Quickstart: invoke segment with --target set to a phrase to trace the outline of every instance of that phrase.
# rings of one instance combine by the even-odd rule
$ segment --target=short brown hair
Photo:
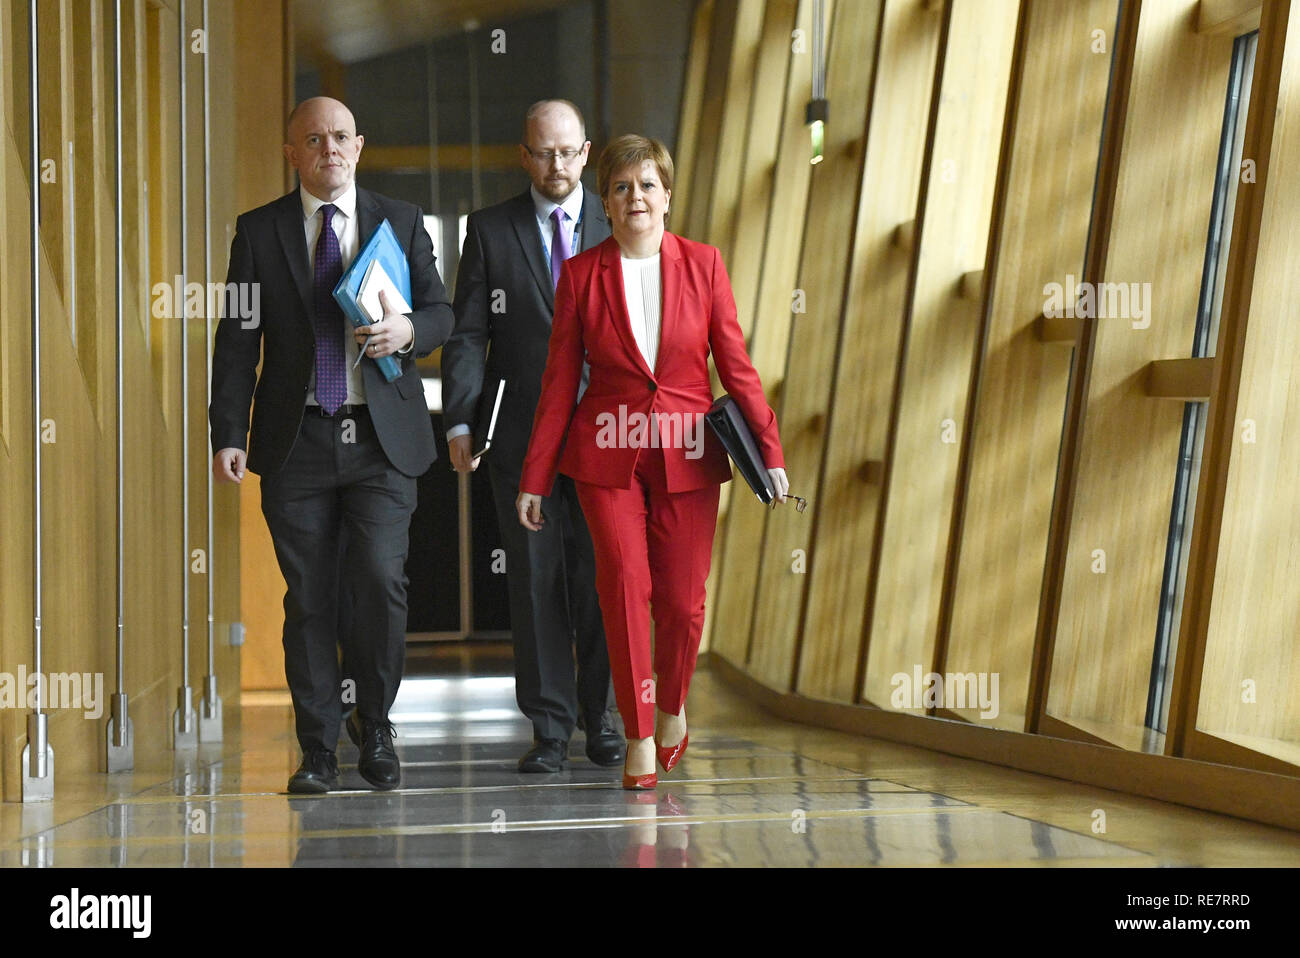
[[[646,160],[654,161],[662,184],[666,191],[671,191],[674,171],[672,158],[664,144],[656,139],[635,134],[624,134],[613,139],[601,152],[597,166],[597,181],[598,193],[602,200],[606,199],[614,173],[629,166],[639,167]]]

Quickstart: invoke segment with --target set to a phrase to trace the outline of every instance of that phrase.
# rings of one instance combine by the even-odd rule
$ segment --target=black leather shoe
[[[518,771],[528,773],[553,773],[561,771],[568,751],[568,742],[556,739],[542,739],[534,744],[532,748],[519,762]]]
[[[397,788],[400,784],[400,763],[392,743],[392,737],[397,733],[391,723],[362,719],[354,712],[345,723],[349,737],[360,750],[358,769],[363,778],[376,789],[389,790]]]
[[[338,787],[339,770],[335,753],[325,748],[316,748],[305,751],[301,765],[288,782],[288,792],[298,794],[322,794]]]
[[[607,712],[599,716],[588,717],[584,723],[586,730],[586,755],[594,764],[605,767],[620,765],[624,762],[626,754],[624,738],[616,731],[611,715]]]

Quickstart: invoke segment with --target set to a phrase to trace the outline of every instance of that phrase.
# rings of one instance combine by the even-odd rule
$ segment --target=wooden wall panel
[[[780,623],[801,597],[767,592],[786,543],[740,497],[721,525],[715,551],[714,664],[774,708],[804,712],[804,720],[898,738],[905,725],[940,748],[991,735],[976,751],[1071,778],[1085,749],[1091,782],[1279,822],[1240,766],[1293,776],[1300,761],[1300,647],[1288,640],[1295,615],[1285,572],[1290,486],[1288,359],[1297,349],[1287,337],[1290,183],[1295,44],[1288,0],[1262,5],[1260,52],[1244,156],[1259,161],[1259,186],[1239,190],[1220,335],[1209,388],[1211,401],[1165,752],[1211,761],[1200,785],[1186,786],[1175,760],[1086,743],[1158,748],[1158,737],[1142,726],[1183,403],[1150,393],[1150,365],[1190,355],[1233,36],[1253,25],[1258,3],[1179,0],[985,3],[886,0],[879,71],[891,80],[873,100],[853,241],[839,253],[849,269],[822,476],[815,488],[810,570],[789,695],[790,630]],[[734,235],[738,300],[754,280],[754,359],[764,377],[773,357],[789,363],[785,380],[766,379],[788,440],[798,410],[818,414],[804,361],[791,351],[786,293],[799,283],[788,262],[808,256],[789,228],[804,211],[806,182],[790,182],[807,157],[799,58],[793,55],[763,239],[745,229],[744,192]],[[938,671],[993,672],[1003,679],[997,730],[890,712],[891,673],[917,666]],[[1084,276],[1099,283],[1152,283],[1153,295],[1125,317],[1044,325],[1045,285]],[[935,35],[921,26],[941,8],[945,25],[937,72],[944,80],[923,124]],[[924,154],[920,211],[906,172]],[[888,41],[907,11],[916,15],[910,42]],[[1107,572],[1092,574],[1093,547],[1107,549]],[[955,440],[940,447],[941,404]],[[1229,14],[1198,35],[1210,7]],[[1242,680],[1254,679],[1255,702],[1240,700]],[[890,317],[912,324],[891,342]],[[1254,444],[1243,440],[1247,417],[1257,432]],[[1017,88],[1004,113],[1007,75]],[[846,704],[860,696],[886,711]],[[876,536],[869,563],[859,546]],[[1067,744],[1028,731],[1077,738]],[[950,719],[977,715],[930,709]],[[820,329],[810,353],[826,346]]]
[[[917,258],[913,267],[896,410],[886,459],[884,505],[871,601],[864,698],[876,706],[889,707],[892,675],[927,668],[932,660],[957,474],[959,441],[968,427],[965,417],[979,316],[973,301],[961,295],[961,276],[984,266],[1019,4],[1007,1],[971,3],[954,0],[949,4],[917,226]]]
[[[773,184],[789,70],[796,57],[791,39],[799,0],[770,0],[765,5],[765,17],[754,66],[746,140],[742,148],[743,161],[730,240],[732,254],[725,260],[737,306],[739,323],[748,343],[754,327],[755,306]],[[715,539],[706,595],[713,595],[720,580],[725,536],[718,534]],[[734,483],[723,484],[720,494],[718,528],[725,529]],[[710,649],[714,606],[707,601],[701,649]],[[720,394],[716,371],[712,372],[714,395]]]
[[[923,0],[886,0],[877,75],[888,80],[874,85],[840,346],[836,360],[834,402],[829,419],[826,457],[812,513],[813,529],[796,689],[807,696],[844,701],[855,701],[871,548],[880,498],[879,475],[867,464],[884,460],[911,256],[892,242],[895,229],[916,215],[926,131],[923,122],[931,102],[941,20],[937,10],[928,9]]]
[[[243,69],[237,45],[238,10],[234,5],[209,1],[207,38],[209,57],[211,161],[209,174],[210,230],[208,253],[211,265],[210,281],[224,283],[229,246],[226,236],[233,236],[233,223],[238,212],[234,188],[239,167],[220,158],[224,138],[248,120],[239,110],[233,93],[237,74]],[[241,590],[249,584],[241,577],[240,503],[239,490],[218,482],[213,489],[214,524],[209,569],[214,578],[213,606],[215,663],[225,710],[239,700],[242,648],[228,644],[230,624],[241,621]],[[205,330],[195,330],[199,353],[192,376],[197,384],[193,403],[206,402],[206,357],[212,349]],[[194,465],[195,483],[203,489],[211,459],[206,416],[196,423],[196,441],[202,445]],[[202,223],[194,233],[193,269],[198,272],[203,262]],[[206,671],[204,623],[200,622],[199,667],[194,674],[196,683]],[[267,111],[287,110],[283,97],[271,91]],[[206,582],[197,582],[196,609],[206,610]],[[271,4],[272,13],[282,7],[278,1]],[[276,181],[269,181],[265,188],[273,191]],[[234,70],[220,64],[235,64]],[[194,82],[202,83],[201,73]]]
[[[71,133],[76,155],[73,189],[67,197],[75,229],[75,254],[69,265],[69,292],[75,283],[75,307],[78,317],[84,309],[93,315],[100,303],[113,303],[114,285],[112,126],[113,48],[104,49],[104,41],[112,39],[112,8],[101,0],[72,6],[72,57],[83,66],[68,89],[73,92]],[[105,329],[95,322],[77,323],[76,344],[83,374],[101,429],[108,421],[108,408],[115,402],[112,340],[100,341]],[[107,190],[95,189],[98,184],[107,184]]]
[[[171,770],[171,718],[181,677],[181,590],[187,576],[186,547],[205,547],[205,478],[208,466],[203,335],[191,341],[190,450],[191,538],[181,541],[181,483],[179,319],[146,318],[151,306],[143,245],[152,231],[162,252],[148,260],[153,279],[169,281],[176,270],[175,240],[181,228],[176,207],[178,26],[173,5],[127,0],[124,4],[124,225],[125,527],[125,684],[134,725],[136,768]],[[69,49],[56,43],[52,67],[63,91],[76,91],[73,130],[77,181],[96,202],[75,204],[79,252],[83,239],[95,255],[78,257],[77,274],[93,295],[78,298],[78,336],[72,337],[48,236],[41,250],[42,416],[53,423],[55,441],[43,445],[43,671],[101,673],[105,698],[115,690],[116,590],[116,436],[113,193],[111,27],[96,18],[111,14],[111,3],[72,7],[74,16],[87,15],[90,29]],[[27,91],[25,59],[10,56],[14,42],[25,43],[25,4],[0,1],[0,59],[5,97],[0,133],[0,257],[4,371],[9,422],[0,450],[0,485],[9,493],[0,504],[0,670],[32,669],[32,406],[28,390],[31,349],[28,301],[28,177],[24,161]],[[234,27],[249,11],[213,1],[211,31],[214,235],[234,217],[234,170],[248,155],[270,154],[275,178],[262,186],[268,198],[281,189],[282,84],[260,90],[254,116],[243,115],[229,94],[236,69]],[[230,736],[239,724],[239,651],[227,644],[229,625],[239,617],[238,496],[231,491],[216,500],[215,665]],[[79,709],[50,709],[50,737],[57,756],[55,784],[99,769],[108,712],[88,720]],[[190,279],[202,280],[202,119],[199,96],[202,60],[190,52]],[[0,711],[0,771],[6,801],[20,798],[19,756],[26,741],[26,708]],[[197,695],[206,666],[206,578],[195,573],[192,582],[190,683]],[[146,223],[143,183],[153,169],[173,188],[170,199],[157,201],[170,221]],[[262,114],[273,113],[274,137],[256,142],[241,137]],[[283,19],[283,0],[262,0],[255,12]],[[166,48],[149,49],[147,17],[155,16],[154,41]],[[154,64],[154,108],[149,108],[148,64]],[[224,273],[225,252],[215,251],[214,270]],[[197,26],[200,4],[191,2],[188,17]],[[43,204],[60,203],[47,184]],[[83,56],[85,42],[107,47]],[[92,68],[92,78],[72,76]]]
[[[20,120],[15,111],[15,87],[19,74],[26,76],[25,57],[19,57],[17,48],[24,34],[14,31],[14,0],[0,0],[0,481],[13,499],[16,490],[31,488],[30,458],[14,449],[21,438],[14,436],[9,417],[22,415],[23,401],[17,389],[30,378],[20,371],[24,357],[15,352],[18,342],[27,338],[8,317],[19,316],[28,297],[23,285],[28,259],[24,230],[26,193],[9,186],[24,179],[14,127]],[[29,568],[22,563],[30,554],[30,511],[0,505],[0,605],[0,662],[6,667],[29,647],[31,603],[22,599],[25,592],[30,596]],[[20,734],[21,722],[16,712],[7,717],[0,713],[0,799],[13,793],[10,778],[17,768],[10,762],[11,742]]]
[[[793,53],[791,37],[799,0],[770,0],[766,3],[763,30],[755,62],[746,139],[740,150],[743,157],[730,245],[730,255],[725,259],[738,309],[738,318],[746,338],[752,335],[754,326],[757,291],[773,191],[786,89],[793,66],[806,63],[806,55]]]
[[[709,187],[707,194],[696,194],[697,205],[707,203],[707,218],[703,223],[700,238],[720,249],[725,264],[732,262],[731,248],[745,156],[744,150],[750,113],[751,96],[754,92],[754,73],[763,23],[764,3],[760,0],[739,0],[735,17],[722,111],[716,131],[711,130],[710,139],[716,140],[717,148],[714,167],[708,179]]]
[[[714,0],[698,0],[692,23],[679,115],[677,142],[674,150],[675,180],[673,194],[683,212],[692,208],[688,202],[693,186],[693,174],[696,152],[703,134],[699,122],[703,102],[705,75],[707,69],[713,6]]]
[[[749,352],[779,419],[779,388],[785,365],[792,314],[791,307],[799,261],[810,178],[810,142],[803,109],[811,94],[810,40],[805,52],[792,55],[772,191]],[[743,495],[728,510],[725,520],[719,523],[714,556],[720,555],[724,578],[719,581],[709,625],[711,649],[740,664],[747,659],[763,529],[764,514],[760,508],[736,508]],[[812,8],[811,0],[800,0],[795,26],[807,38],[811,38]],[[836,0],[825,0],[825,16],[832,19]]]
[[[1045,284],[1082,276],[1110,70],[1117,0],[1090,0],[1064,6],[1048,0],[1027,0],[1020,40],[1020,73],[995,225],[997,244],[984,273],[991,281],[979,386],[969,433],[970,461],[946,652],[938,671],[999,674],[999,714],[982,718],[978,707],[959,711],[963,718],[1023,730],[1071,358],[1071,349],[1038,341],[1034,326],[1043,308]],[[1106,41],[1102,52],[1092,31],[1104,25]]]
[[[237,69],[234,75],[234,97],[239,114],[253,119],[245,134],[250,142],[265,144],[238,171],[234,183],[235,201],[230,222],[233,228],[234,215],[268,202],[289,189],[293,175],[279,150],[268,148],[272,143],[283,143],[285,119],[292,106],[284,80],[288,39],[285,17],[278,6],[261,0],[238,0],[234,41]],[[241,686],[246,689],[287,689],[282,644],[284,583],[275,557],[272,541],[260,508],[260,479],[249,472],[237,490],[240,502],[240,556],[242,592],[242,618],[247,631],[241,662]],[[233,229],[214,255],[214,271],[224,278]],[[267,89],[280,91],[281,110],[262,110],[258,107]]]
[[[67,85],[63,82],[62,65],[68,61],[65,31],[67,24],[66,5],[61,2],[37,4],[40,102],[39,126],[41,178],[41,232],[56,283],[50,293],[62,298],[67,278],[66,269],[67,206],[64,197],[66,167]],[[21,89],[27,93],[26,75]],[[22,41],[27,39],[25,22]]]
[[[690,198],[689,206],[673,202],[672,231],[698,240],[704,240],[707,228],[714,172],[718,161],[719,145],[716,132],[722,125],[727,92],[727,81],[741,0],[712,0],[707,63],[705,68],[697,123],[699,131],[710,131],[708,136],[696,136],[688,181],[690,193],[683,200]]]
[[[1254,93],[1265,101],[1251,111],[1272,127],[1266,155],[1259,158],[1260,185],[1241,188],[1242,205],[1258,205],[1262,190],[1262,211],[1247,221],[1247,230],[1258,223],[1256,256],[1243,303],[1248,308],[1242,332],[1227,316],[1221,333],[1237,342],[1220,352],[1226,363],[1239,356],[1239,374],[1224,371],[1221,382],[1240,389],[1223,395],[1228,418],[1218,434],[1227,463],[1221,512],[1214,519],[1219,530],[1213,546],[1213,576],[1195,726],[1209,735],[1300,766],[1300,645],[1294,624],[1300,619],[1300,595],[1293,573],[1299,541],[1295,478],[1300,472],[1297,425],[1300,401],[1289,386],[1298,351],[1293,305],[1298,292],[1295,271],[1298,243],[1291,212],[1300,200],[1300,186],[1294,173],[1300,164],[1300,21],[1293,4],[1278,5],[1261,25],[1259,63],[1265,67],[1279,59],[1274,102],[1261,84]],[[1252,239],[1239,230],[1233,241],[1245,245]],[[1206,751],[1194,738],[1189,755]]]
[[[10,118],[14,70],[10,68],[0,70],[0,219],[7,225],[13,222],[9,214],[7,187],[9,159],[6,146],[14,138],[10,126]],[[12,379],[9,369],[8,322],[0,322],[0,454],[7,455],[6,438],[8,434],[8,389]],[[0,314],[9,315],[10,302],[7,298],[12,291],[13,282],[9,274],[9,228],[0,229]],[[10,52],[10,0],[0,0],[0,64],[13,64],[17,61]],[[0,526],[0,542],[5,540]],[[0,630],[5,626],[0,615]],[[0,523],[4,513],[0,509]]]
[[[786,467],[794,491],[817,501],[834,381],[826,372],[834,367],[844,313],[844,295],[864,154],[867,144],[867,123],[884,1],[838,4],[830,33],[826,96],[835,112],[826,125],[824,160],[813,168],[801,260],[796,285],[803,295],[805,311],[796,313],[781,398],[781,428]],[[797,514],[790,503],[767,513],[755,604],[755,626],[750,665],[753,676],[777,688],[792,687],[797,637],[803,609],[808,561],[816,566],[816,555],[809,555],[812,538],[812,516]],[[743,495],[736,508],[748,510],[755,507]],[[852,392],[861,380],[842,384],[843,391]]]
[[[1193,342],[1232,44],[1194,33],[1197,4],[1188,0],[1148,0],[1142,7],[1104,281],[1151,285],[1146,317],[1095,319],[1086,408],[1047,702],[1048,713],[1090,734],[1119,745],[1142,747],[1143,729],[1184,404],[1145,396],[1142,372],[1151,360],[1188,357]]]

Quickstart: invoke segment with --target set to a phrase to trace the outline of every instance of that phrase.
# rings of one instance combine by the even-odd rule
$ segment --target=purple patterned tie
[[[315,335],[316,341],[315,368],[315,392],[317,401],[325,413],[333,415],[347,398],[347,364],[344,351],[343,337],[345,318],[332,293],[343,273],[342,256],[337,236],[331,225],[331,217],[338,209],[332,204],[325,204],[320,209],[323,221],[315,251],[314,274]]]
[[[553,284],[553,289],[557,288],[563,262],[571,255],[569,240],[565,233],[563,225],[568,219],[567,215],[563,209],[557,206],[550,217],[554,225],[554,230],[551,248],[551,268]]]

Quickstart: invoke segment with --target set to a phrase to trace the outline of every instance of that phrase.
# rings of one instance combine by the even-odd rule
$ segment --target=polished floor
[[[874,866],[1007,865],[1039,866],[1300,865],[1300,834],[913,748],[785,723],[763,714],[702,670],[687,705],[693,733],[687,755],[655,792],[631,793],[619,788],[619,770],[598,768],[584,758],[580,732],[572,743],[570,767],[558,775],[523,775],[514,766],[529,742],[529,730],[514,707],[512,679],[503,675],[455,674],[472,670],[442,663],[441,674],[406,679],[394,712],[404,784],[398,792],[372,792],[355,770],[356,748],[341,744],[342,790],[322,797],[290,797],[283,788],[299,758],[286,697],[246,695],[238,736],[179,760],[168,775],[88,776],[59,783],[59,800],[47,806],[0,806],[0,865],[7,866],[706,866]]]

